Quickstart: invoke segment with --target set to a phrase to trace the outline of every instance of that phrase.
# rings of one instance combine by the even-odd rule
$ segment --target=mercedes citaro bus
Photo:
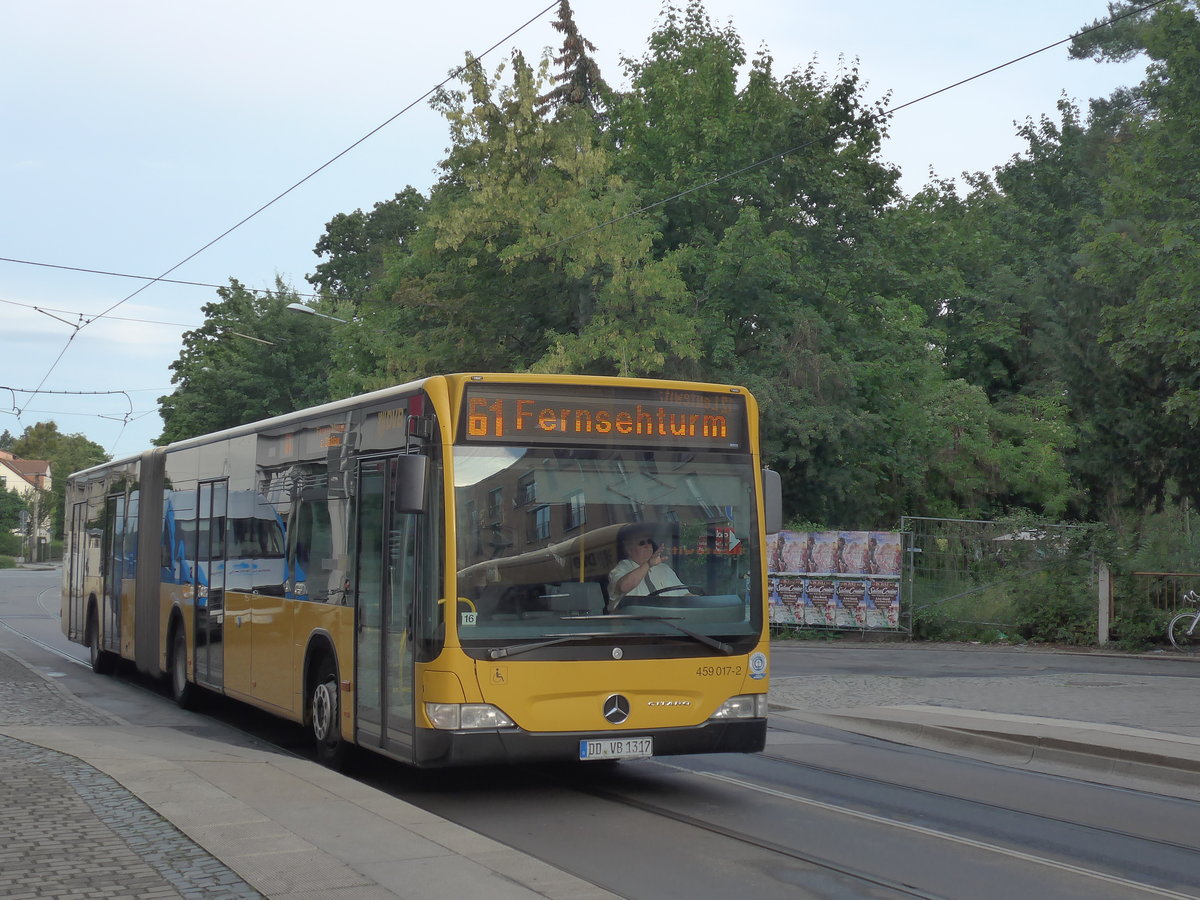
[[[121,659],[165,680],[177,702],[187,707],[202,689],[234,698],[308,727],[322,761],[338,766],[351,744],[421,767],[555,760],[611,760],[684,753],[757,751],[764,746],[769,672],[764,535],[781,527],[779,477],[760,463],[757,406],[748,391],[734,386],[604,377],[460,374],[430,378],[160,447],[74,474],[68,482],[62,618],[67,637],[89,646],[93,668],[110,672]],[[654,545],[674,575],[666,590],[642,584],[614,602],[612,577],[625,557],[631,525]]]

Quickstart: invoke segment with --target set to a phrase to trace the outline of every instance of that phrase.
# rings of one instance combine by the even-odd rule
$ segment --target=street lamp
[[[334,321],[345,324],[349,323],[349,320],[326,314],[317,311],[309,306],[296,302],[287,305],[286,309]]]

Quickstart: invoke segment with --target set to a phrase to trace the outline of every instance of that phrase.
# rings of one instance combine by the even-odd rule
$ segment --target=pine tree
[[[555,113],[565,108],[580,107],[587,109],[593,117],[601,117],[610,104],[612,91],[602,77],[598,64],[589,54],[596,52],[596,47],[579,33],[568,0],[562,0],[553,27],[565,36],[560,53],[553,60],[554,64],[562,67],[562,72],[551,77],[555,87],[537,98],[539,115]]]

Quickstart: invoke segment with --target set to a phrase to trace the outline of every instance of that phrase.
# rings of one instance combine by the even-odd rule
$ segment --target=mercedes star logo
[[[606,699],[603,708],[603,715],[606,720],[613,724],[620,724],[626,721],[630,712],[630,703],[624,696],[617,694],[613,694]]]

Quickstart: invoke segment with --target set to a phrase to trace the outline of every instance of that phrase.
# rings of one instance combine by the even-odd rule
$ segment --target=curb
[[[832,712],[810,712],[802,710],[771,710],[774,715],[928,750],[953,753],[1007,766],[1154,792],[1200,801],[1200,739],[1177,735],[1089,723],[934,707],[907,706],[865,708]]]

